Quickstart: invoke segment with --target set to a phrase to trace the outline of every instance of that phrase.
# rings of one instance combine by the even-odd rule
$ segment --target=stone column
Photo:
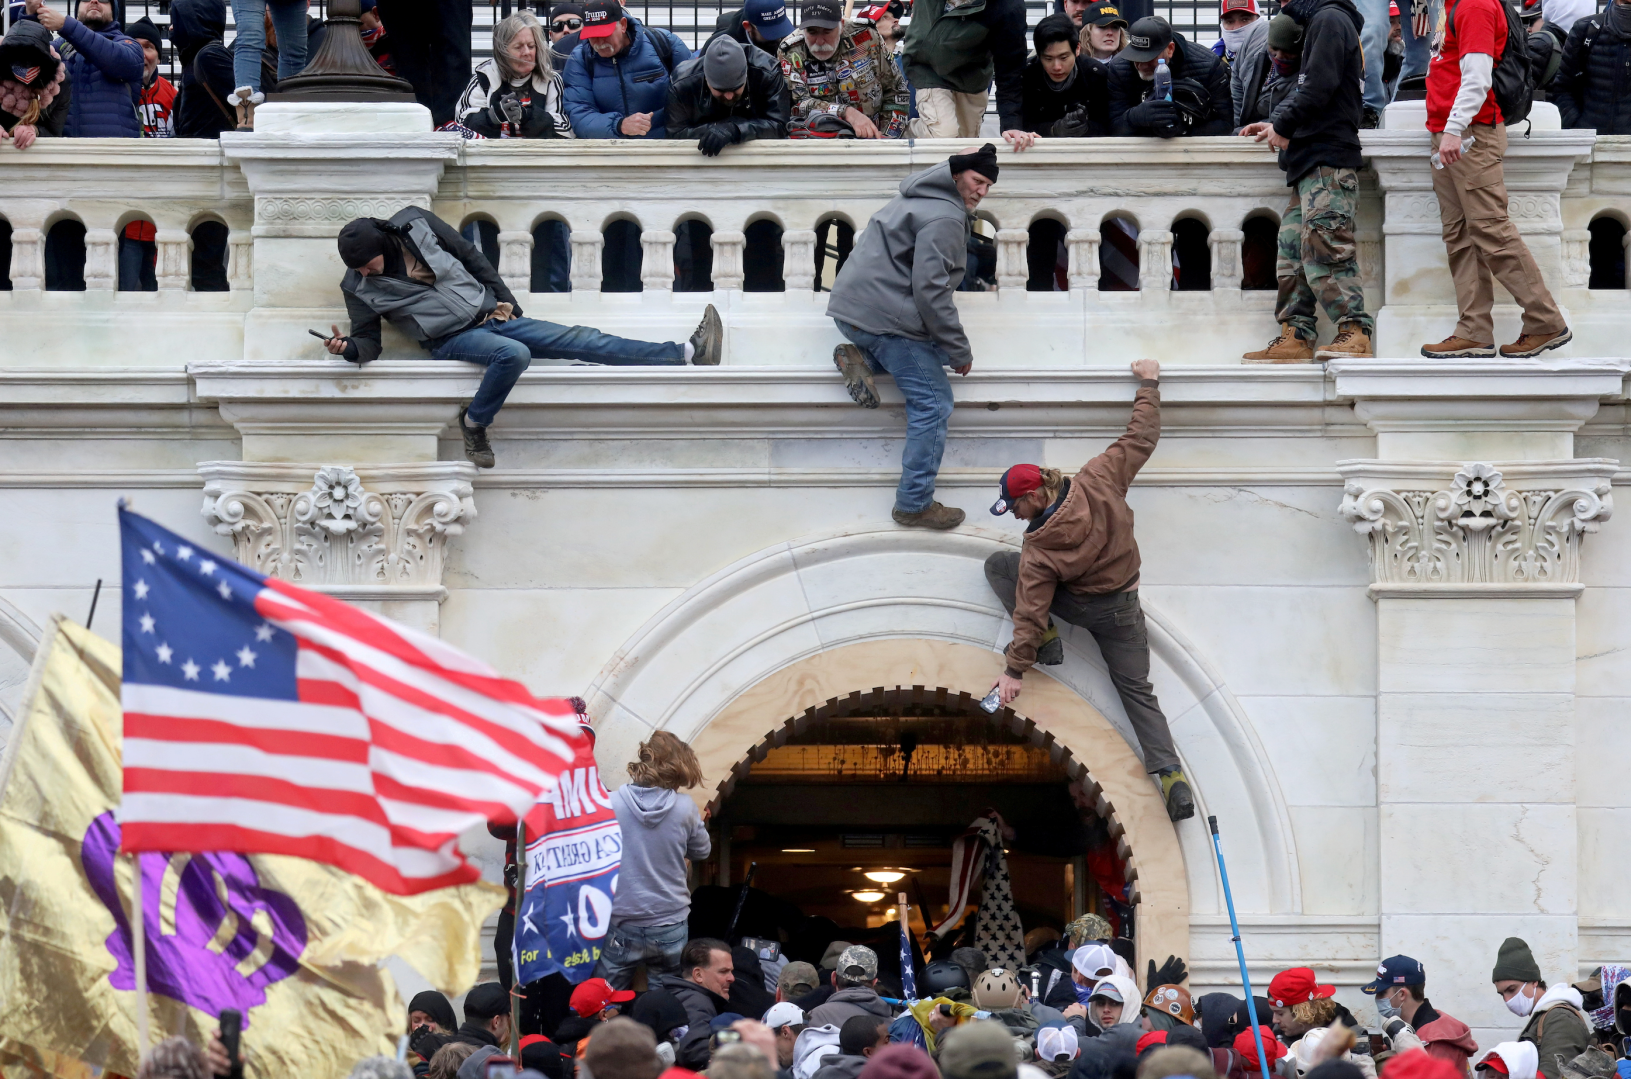
[[[190,259],[192,242],[190,234],[180,229],[157,229],[155,239],[157,248],[156,269],[157,286],[160,291],[187,291],[190,287]]]
[[[641,278],[644,289],[648,291],[672,291],[675,280],[674,263],[674,249],[677,237],[674,232],[667,230],[643,230],[641,234],[642,258]]]
[[[239,230],[229,231],[229,256],[228,277],[230,289],[234,291],[252,289],[254,284],[253,277],[253,234]]]
[[[84,269],[84,278],[87,291],[112,290],[117,288],[117,237],[113,229],[89,228],[85,233],[85,244],[86,258]]]
[[[814,251],[817,236],[813,230],[784,230],[782,238],[784,253],[784,283],[787,291],[801,290],[806,291],[813,290],[815,284],[814,273]]]
[[[500,276],[513,293],[520,297],[530,293],[533,238],[531,233],[523,230],[501,231],[498,236],[500,248]]]
[[[1066,233],[1066,241],[1068,256],[1068,285],[1071,290],[1086,289],[1096,291],[1101,274],[1099,263],[1099,248],[1102,241],[1102,235],[1098,228],[1073,228]]]
[[[12,234],[12,253],[10,273],[13,291],[37,291],[43,289],[44,265],[44,232],[38,228],[14,226]]]
[[[1140,290],[1147,292],[1169,293],[1172,283],[1172,250],[1173,233],[1168,230],[1145,229],[1139,233],[1138,240],[1140,260]]]
[[[1383,305],[1377,316],[1376,355],[1415,355],[1423,342],[1442,340],[1450,332],[1457,316],[1456,301],[1441,232],[1441,213],[1432,187],[1431,142],[1426,130],[1382,130],[1365,132],[1365,152],[1375,170],[1384,199],[1383,262],[1386,269]],[[1509,199],[1509,212],[1554,294],[1571,276],[1566,268],[1560,197],[1576,162],[1588,159],[1595,139],[1593,131],[1536,131],[1529,137],[1510,137],[1503,168]],[[1496,284],[1496,338],[1504,342],[1516,339],[1518,326],[1510,295]]]
[[[569,234],[571,253],[570,284],[573,291],[599,292],[602,280],[602,254],[604,246],[604,238],[601,232],[573,229]]]
[[[1027,229],[1001,229],[996,233],[997,255],[997,265],[996,269],[998,288],[1023,290],[1027,284],[1029,273],[1027,258],[1029,234]]]
[[[715,291],[741,290],[745,279],[743,264],[743,256],[745,245],[745,234],[740,231],[715,231],[710,238],[713,252],[712,279]]]
[[[1619,394],[1628,361],[1564,361],[1522,367],[1494,362],[1341,361],[1330,364],[1337,392],[1377,434],[1377,459],[1339,462],[1346,488],[1339,510],[1368,544],[1377,613],[1377,765],[1381,956],[1406,953],[1425,963],[1434,1004],[1471,1025],[1482,1046],[1515,1037],[1517,1023],[1490,988],[1487,976],[1502,938],[1516,934],[1531,943],[1547,981],[1564,984],[1576,977],[1579,849],[1575,802],[1575,599],[1580,593],[1579,544],[1610,515],[1613,460],[1573,458],[1573,431],[1596,412],[1600,397]]]
[[[1238,291],[1241,287],[1243,276],[1242,261],[1243,231],[1239,229],[1214,229],[1209,233],[1208,241],[1211,257],[1211,286],[1213,291],[1224,290]]]

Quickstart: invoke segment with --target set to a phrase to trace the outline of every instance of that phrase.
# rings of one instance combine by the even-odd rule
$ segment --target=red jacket
[[[1470,1060],[1480,1049],[1467,1025],[1454,1018],[1437,1012],[1427,1000],[1415,1012],[1414,1028],[1428,1055],[1451,1064],[1462,1074],[1468,1074]]]
[[[138,104],[145,137],[173,138],[174,132],[172,112],[177,92],[174,86],[163,76],[155,75],[153,83],[143,88]]]

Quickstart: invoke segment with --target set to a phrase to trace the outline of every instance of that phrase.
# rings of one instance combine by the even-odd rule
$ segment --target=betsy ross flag
[[[486,821],[513,823],[571,766],[582,738],[573,706],[564,699],[542,699],[439,640],[214,555],[122,507],[124,780],[120,819],[124,851],[219,851],[290,855],[332,864],[394,894],[413,894],[480,878],[457,849],[457,834]]]

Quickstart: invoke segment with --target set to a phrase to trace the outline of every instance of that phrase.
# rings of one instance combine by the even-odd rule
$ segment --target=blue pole
[[[1253,1037],[1259,1057],[1260,1066],[1263,1079],[1270,1079],[1269,1068],[1262,1041],[1252,988],[1249,977],[1227,873],[1221,849],[1221,843],[1216,816],[1208,816],[1208,822],[1213,839],[1216,856],[1231,924],[1232,938],[1236,951]]]

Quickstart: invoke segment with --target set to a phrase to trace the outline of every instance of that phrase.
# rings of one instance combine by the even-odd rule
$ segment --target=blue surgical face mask
[[[1401,1012],[1394,1006],[1387,995],[1386,991],[1378,993],[1375,998],[1376,1008],[1380,1017],[1385,1021],[1400,1017]]]

